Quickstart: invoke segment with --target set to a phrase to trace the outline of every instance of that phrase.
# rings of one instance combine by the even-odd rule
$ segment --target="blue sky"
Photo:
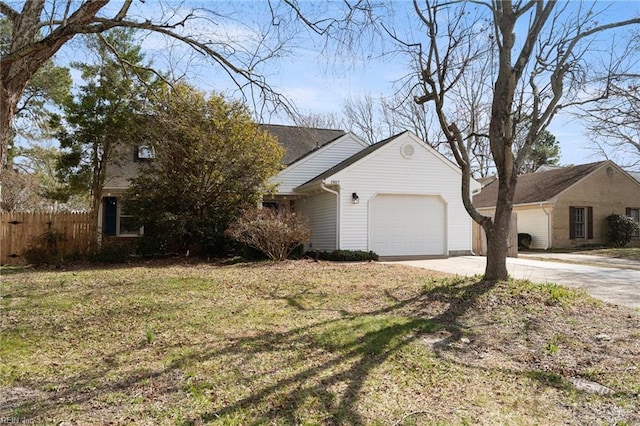
[[[407,58],[390,58],[362,59],[358,57],[334,55],[332,51],[321,53],[322,40],[317,37],[307,38],[311,34],[303,31],[297,34],[294,45],[286,55],[266,63],[261,71],[267,78],[267,82],[291,100],[303,114],[340,114],[345,98],[362,96],[369,93],[373,96],[390,96],[393,92],[393,82],[403,77],[407,72]],[[167,47],[158,36],[146,37],[143,45],[156,64],[172,63],[178,75],[185,73],[188,80],[202,89],[233,95],[235,87],[225,75],[202,58],[187,51],[181,46]],[[225,34],[228,39],[249,40],[254,32],[267,30],[269,24],[264,1],[232,1],[185,1],[184,6],[203,6],[229,12],[228,18],[216,23],[213,28],[203,22],[197,30],[215,37]],[[565,113],[555,118],[549,129],[561,143],[562,154],[561,164],[576,164],[599,160],[603,157],[594,157],[592,150],[587,149],[589,141],[580,122]],[[598,4],[610,8],[601,19],[619,19],[640,14],[640,1],[622,1]],[[396,11],[395,19],[412,14],[409,1],[397,1],[392,4]],[[303,6],[313,8],[316,14],[333,3],[313,1],[303,1]],[[73,48],[70,44],[71,49],[66,49],[60,53],[61,58],[74,56]],[[273,123],[287,123],[286,117],[271,117]],[[155,9],[159,3],[147,1],[142,7]],[[382,47],[374,43],[371,47],[372,52],[379,51]],[[140,10],[141,15],[149,10]]]

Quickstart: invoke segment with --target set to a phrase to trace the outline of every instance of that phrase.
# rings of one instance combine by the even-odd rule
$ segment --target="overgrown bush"
[[[311,257],[316,257],[321,260],[338,261],[377,261],[379,258],[378,254],[371,251],[351,250],[335,250],[331,252],[324,251],[320,252],[308,252],[307,255]]]
[[[29,246],[22,254],[29,264],[36,266],[40,266],[49,265],[58,267],[64,263],[63,249],[62,244],[66,238],[64,234],[55,230],[51,229],[32,239]]]
[[[523,249],[530,249],[531,244],[532,240],[532,236],[530,234],[526,233],[518,233],[518,248]]]
[[[242,243],[259,250],[272,260],[282,260],[288,258],[294,250],[307,241],[311,235],[311,231],[307,225],[307,220],[303,215],[288,211],[275,211],[269,208],[246,210],[241,217],[232,223],[226,231],[226,235]]]
[[[126,241],[110,240],[106,239],[99,248],[90,258],[92,261],[111,264],[126,263],[133,251],[133,241]]]
[[[145,228],[145,234],[142,236],[136,239],[135,249],[135,253],[143,257],[161,257],[167,255],[169,252],[169,245],[166,237],[154,234],[147,234]]]
[[[611,214],[606,219],[608,224],[607,237],[612,243],[619,247],[624,247],[630,242],[634,234],[640,229],[640,225],[630,217],[616,214]]]

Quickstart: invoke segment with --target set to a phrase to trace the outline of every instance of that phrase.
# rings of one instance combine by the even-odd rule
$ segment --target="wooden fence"
[[[82,254],[86,253],[90,240],[90,215],[86,213],[0,213],[0,264],[19,264],[27,262],[22,255],[27,247],[35,243],[37,238],[48,231],[53,231],[63,234],[59,246],[64,256],[77,253]]]
[[[486,256],[487,250],[487,245],[486,236],[483,228],[473,220],[472,241],[473,252],[477,255]],[[511,221],[510,234],[508,238],[508,244],[509,250],[508,257],[518,258],[517,220],[517,216],[516,212],[512,212]]]

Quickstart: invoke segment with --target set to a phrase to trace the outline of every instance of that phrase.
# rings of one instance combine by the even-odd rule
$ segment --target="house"
[[[532,237],[531,248],[540,249],[584,247],[607,244],[606,228],[606,217],[612,214],[628,215],[638,220],[640,209],[640,183],[610,160],[568,167],[547,169],[519,176],[515,194],[513,211],[517,213],[517,233],[529,233]],[[483,188],[481,193],[474,196],[473,203],[481,213],[492,213],[495,209],[498,187],[498,182],[494,181]],[[630,245],[640,246],[640,238],[635,238]]]
[[[269,205],[290,208],[307,216],[313,233],[306,249],[325,251],[338,249],[373,251],[383,257],[417,257],[467,254],[471,252],[471,220],[465,210],[461,198],[461,171],[454,164],[410,132],[405,132],[369,146],[352,133],[347,133],[304,155],[292,163],[273,179],[279,186],[278,194],[264,201]],[[479,190],[481,185],[473,180],[472,189]],[[289,143],[281,140],[286,149]]]
[[[410,132],[405,132],[370,146],[354,134],[338,130],[314,129],[276,125],[261,125],[264,129],[276,136],[285,149],[284,169],[271,179],[278,187],[277,193],[264,199],[264,205],[301,212],[308,217],[312,235],[306,249],[325,251],[339,249],[373,251],[382,256],[422,257],[467,254],[471,252],[472,226],[461,199],[461,172],[458,167]],[[120,198],[128,186],[128,180],[136,175],[139,162],[151,160],[152,150],[142,145],[130,153],[131,160],[115,167],[105,185],[101,216],[101,228],[104,236],[128,237],[140,235],[141,230],[129,225],[130,218]],[[472,180],[472,190],[480,190],[480,184]]]

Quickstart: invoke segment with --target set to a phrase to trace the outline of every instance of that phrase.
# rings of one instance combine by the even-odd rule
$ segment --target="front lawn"
[[[590,254],[604,256],[614,258],[626,259],[631,260],[640,261],[640,248],[609,248],[605,249],[591,250],[583,253],[586,254]]]
[[[2,341],[0,347],[0,417],[40,424],[200,425],[295,424],[409,425],[418,424],[640,424],[640,313],[595,301],[583,293],[553,285],[540,286],[520,281],[500,284],[492,288],[476,279],[458,279],[398,265],[313,263],[305,260],[278,264],[265,263],[218,266],[206,264],[150,264],[121,268],[81,269],[62,272],[20,272],[2,276]],[[612,393],[600,395],[576,389],[577,381],[605,385]]]

